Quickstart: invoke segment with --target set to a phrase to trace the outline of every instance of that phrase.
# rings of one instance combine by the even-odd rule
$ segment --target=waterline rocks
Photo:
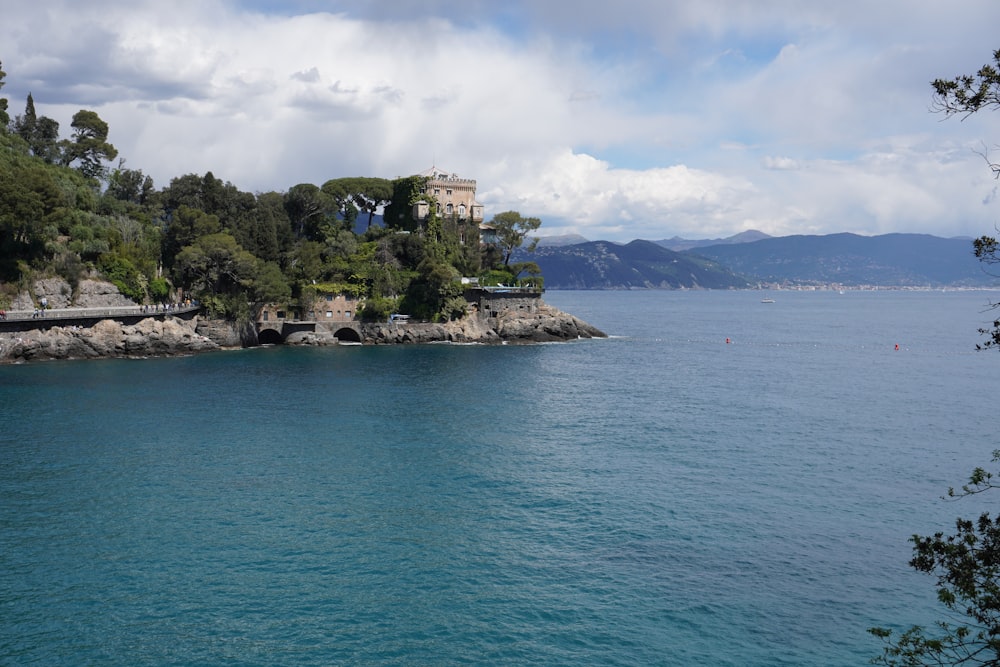
[[[606,338],[606,334],[595,327],[569,314],[537,300],[529,311],[510,309],[497,312],[475,310],[463,318],[445,323],[400,323],[363,325],[365,344],[403,344],[441,342],[490,344],[559,342],[579,339]]]
[[[103,320],[90,327],[59,327],[4,333],[0,334],[0,362],[12,363],[48,359],[83,359],[127,357],[174,356],[220,349],[219,345],[208,338],[197,333],[192,322],[170,317],[162,319],[147,318],[134,325],[124,325],[114,320]]]

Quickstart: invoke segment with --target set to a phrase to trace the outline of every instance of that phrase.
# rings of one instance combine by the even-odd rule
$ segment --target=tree
[[[183,248],[176,258],[175,270],[180,284],[193,290],[208,299],[215,297],[241,297],[245,305],[249,299],[245,296],[253,289],[259,261],[250,253],[240,246],[230,234],[216,233],[199,237],[190,245]],[[224,299],[219,303],[226,304],[233,303],[236,299]],[[270,280],[270,274],[264,278]]]
[[[58,140],[59,128],[59,122],[45,116],[37,117],[32,94],[28,94],[24,115],[17,116],[12,126],[13,131],[24,139],[28,145],[31,153],[49,163],[55,163],[59,157],[59,144]]]
[[[112,160],[118,155],[117,149],[107,141],[109,129],[107,123],[101,119],[95,111],[81,110],[74,115],[71,125],[74,129],[73,141],[64,143],[63,164],[68,165],[79,162],[78,170],[88,178],[101,180],[105,172],[104,162]]]
[[[37,121],[33,98],[30,92],[27,97],[25,110],[24,114],[16,117],[12,126],[15,133],[22,137],[30,146],[32,142],[32,137]]]
[[[993,53],[994,64],[988,63],[982,66],[975,75],[961,75],[952,79],[935,79],[931,84],[935,92],[935,99],[932,109],[947,116],[956,115],[968,116],[984,108],[1000,109],[1000,48]]]
[[[938,636],[929,636],[924,628],[917,626],[911,627],[895,639],[891,630],[884,628],[872,628],[868,631],[886,642],[883,654],[872,661],[877,664],[906,666],[929,665],[968,665],[991,666],[1000,665],[1000,515],[991,518],[989,512],[983,512],[976,521],[960,518],[956,519],[956,532],[950,536],[940,532],[932,536],[913,535],[913,557],[909,563],[914,570],[937,576],[938,598],[951,614],[965,616],[965,622],[937,622]],[[999,488],[993,481],[995,475],[978,466],[970,476],[969,482],[958,491],[949,488],[948,498],[968,497]],[[992,462],[1000,462],[1000,450],[994,450]]]
[[[508,211],[494,215],[489,224],[495,231],[502,254],[504,266],[508,266],[513,251],[521,246],[530,233],[537,230],[541,224],[540,219],[534,217],[524,218],[518,211]],[[534,239],[528,247],[528,251],[534,251],[538,241]]]
[[[36,163],[0,171],[0,278],[13,276],[18,259],[31,263],[47,258],[47,243],[55,239],[58,233],[54,218],[65,205],[63,194],[49,170]]]
[[[192,244],[200,237],[221,232],[222,228],[217,216],[210,215],[201,210],[182,205],[174,212],[169,225],[163,238],[163,247],[162,251],[164,263],[169,267],[173,265],[175,259],[183,248]]]
[[[7,111],[8,107],[8,102],[7,98],[0,98],[0,133],[5,133],[8,125],[9,125],[10,121],[9,115]],[[2,89],[5,84],[6,73],[2,70],[2,62],[0,62],[0,89]]]
[[[366,177],[353,177],[347,178],[333,179],[325,183],[322,189],[336,201],[340,204],[342,213],[346,216],[347,212],[346,207],[348,201],[354,204],[362,212],[368,213],[368,220],[367,225],[370,229],[376,209],[391,203],[393,196],[393,186],[391,181],[382,178]]]
[[[1000,110],[1000,49],[993,52],[993,63],[984,64],[974,75],[963,75],[950,79],[935,79],[931,84],[936,95],[931,109],[947,116],[960,115],[964,118],[983,109],[992,110]],[[973,241],[975,257],[985,264],[993,264],[1000,263],[1000,244],[995,236],[984,236]],[[978,332],[988,337],[987,341],[976,348],[981,349],[1000,346],[1000,317],[992,322],[992,329],[982,328]],[[995,176],[1000,180],[1000,164],[991,160],[988,151],[984,150],[982,156]],[[993,303],[992,308],[1000,307],[1000,303]]]
[[[285,208],[297,237],[317,241],[323,239],[322,225],[332,214],[334,210],[334,200],[320,188],[312,184],[302,183],[291,187],[285,197]]]
[[[138,205],[145,204],[152,194],[154,187],[151,177],[145,176],[141,170],[128,169],[124,167],[124,160],[120,160],[118,167],[109,174],[107,186],[107,194],[113,198],[122,201]]]

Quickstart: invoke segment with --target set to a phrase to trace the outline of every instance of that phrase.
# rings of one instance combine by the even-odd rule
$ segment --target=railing
[[[4,315],[0,315],[0,321],[28,321],[32,320],[47,321],[69,320],[85,318],[108,318],[138,316],[150,316],[180,314],[196,311],[200,309],[199,304],[173,307],[151,306],[128,306],[89,308],[59,308],[32,310],[7,310]]]
[[[485,291],[491,293],[503,293],[526,294],[540,294],[544,291],[542,288],[534,286],[509,286],[500,285],[496,286],[477,286],[473,288]]]

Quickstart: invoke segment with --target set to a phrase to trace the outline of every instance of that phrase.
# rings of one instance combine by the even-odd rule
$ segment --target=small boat
[[[770,298],[766,298],[761,300],[761,303],[775,303],[775,300]]]

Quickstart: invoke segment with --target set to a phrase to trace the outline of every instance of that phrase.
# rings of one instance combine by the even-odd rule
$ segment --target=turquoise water
[[[910,534],[948,529],[954,517],[994,508],[996,496],[946,503],[939,496],[988,460],[995,445],[996,353],[973,352],[991,293],[775,293],[772,305],[753,292],[549,292],[546,299],[614,335],[611,339],[524,347],[447,346],[254,350],[172,359],[55,362],[0,368],[0,665],[433,665],[478,664],[603,665],[858,665],[880,651],[864,630],[874,624],[926,623],[938,617],[931,579],[908,569]]]

